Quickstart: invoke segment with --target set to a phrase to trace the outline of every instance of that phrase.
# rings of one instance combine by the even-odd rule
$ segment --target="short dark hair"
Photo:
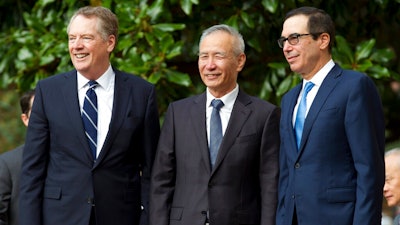
[[[23,114],[28,114],[28,113],[31,109],[31,102],[30,104],[31,99],[35,94],[35,90],[30,90],[26,92],[20,97],[20,104],[21,110]]]
[[[298,15],[304,15],[308,17],[309,18],[308,23],[308,31],[312,36],[314,40],[317,39],[320,34],[324,33],[328,33],[330,36],[329,51],[331,51],[334,43],[335,35],[335,28],[334,23],[329,14],[324,11],[324,10],[313,7],[309,7],[305,6],[307,7],[302,7],[294,9],[290,11],[286,14],[285,21],[289,18]]]

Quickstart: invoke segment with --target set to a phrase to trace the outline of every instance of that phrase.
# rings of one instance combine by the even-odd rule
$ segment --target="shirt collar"
[[[113,78],[115,74],[110,64],[107,70],[106,70],[104,74],[103,74],[96,80],[99,85],[99,87],[101,87],[107,90],[112,86],[112,78]],[[85,77],[77,71],[77,76],[78,90],[82,89],[83,88],[87,85],[90,80]]]
[[[335,66],[335,64],[331,58],[318,72],[314,75],[310,81],[316,86],[321,86],[322,83],[325,78],[328,74],[331,69]],[[305,80],[303,80],[303,89],[305,84],[305,83],[309,81]]]
[[[220,98],[215,98],[210,92],[208,88],[206,92],[207,96],[206,106],[208,107],[212,107],[211,105],[211,101],[214,99],[219,99],[223,101],[224,105],[225,106],[221,109],[232,109],[235,101],[238,95],[239,91],[239,86],[237,83],[236,86],[232,91],[225,95]]]

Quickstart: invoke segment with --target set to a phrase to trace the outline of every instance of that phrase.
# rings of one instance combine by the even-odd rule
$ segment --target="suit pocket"
[[[61,192],[61,187],[45,187],[44,190],[44,198],[52,199],[56,199],[57,200],[61,199],[61,195],[62,191]]]
[[[173,220],[180,220],[182,219],[183,207],[172,207],[170,213],[170,219]]]
[[[336,203],[347,202],[351,202],[355,201],[356,197],[356,193],[355,188],[351,187],[342,187],[340,188],[333,188],[327,189],[327,198],[328,202]]]

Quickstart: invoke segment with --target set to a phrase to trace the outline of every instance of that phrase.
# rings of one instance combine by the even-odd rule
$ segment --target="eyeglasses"
[[[277,41],[280,48],[283,48],[284,46],[284,42],[287,41],[288,41],[289,44],[294,45],[298,44],[299,42],[299,37],[303,36],[312,35],[310,34],[304,34],[292,33],[294,34],[290,34],[287,38],[283,37],[279,38]]]

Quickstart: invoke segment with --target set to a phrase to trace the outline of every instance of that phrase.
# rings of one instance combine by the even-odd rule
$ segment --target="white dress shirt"
[[[220,113],[222,129],[222,134],[224,135],[230,118],[233,107],[234,104],[239,92],[239,88],[238,83],[235,88],[229,93],[220,98],[215,98],[209,91],[207,87],[206,94],[207,98],[206,103],[206,122],[207,128],[208,146],[210,143],[210,121],[213,108],[212,104],[211,106],[211,101],[214,99],[221,99],[224,104],[224,106],[220,109]]]
[[[115,74],[110,65],[106,72],[96,80],[99,85],[95,89],[97,97],[98,107],[98,113],[97,136],[97,149],[96,154],[98,158],[98,156],[104,143],[109,129],[109,125],[111,120],[113,104],[114,91],[115,81]],[[82,114],[84,99],[87,91],[89,87],[88,82],[90,81],[78,72],[77,74],[78,92],[79,101],[81,112]]]
[[[305,84],[309,81],[310,81],[315,84],[314,85],[312,89],[308,92],[306,99],[306,104],[307,102],[305,116],[307,116],[309,110],[314,100],[323,81],[335,64],[332,59],[329,62],[317,72],[311,79],[312,80],[307,80],[303,79],[302,84],[302,90],[301,90],[297,100],[297,103],[295,107],[293,113],[292,118],[293,128],[295,123],[297,112],[298,107],[301,100],[301,96],[302,96]]]

